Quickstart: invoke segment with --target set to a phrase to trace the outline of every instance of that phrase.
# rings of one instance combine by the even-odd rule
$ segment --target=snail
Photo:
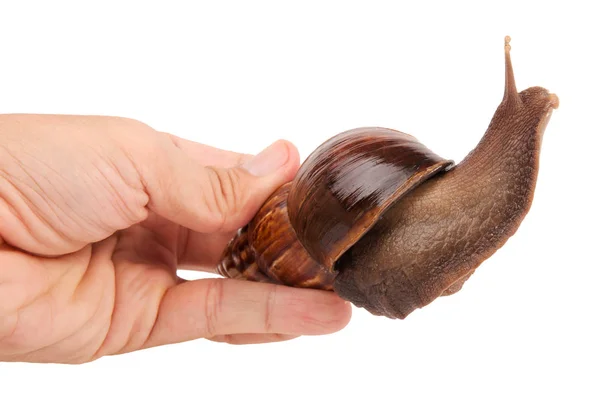
[[[558,108],[558,97],[542,87],[532,87],[517,93],[510,55],[510,36],[505,38],[505,84],[504,95],[483,137],[474,149],[458,164],[437,155],[411,135],[387,128],[360,128],[341,133],[329,139],[308,156],[292,181],[281,186],[263,205],[251,221],[237,232],[225,249],[216,271],[223,277],[334,291],[342,298],[374,315],[401,320],[440,297],[457,293],[476,269],[514,234],[531,207],[537,178],[542,137],[553,110]]]

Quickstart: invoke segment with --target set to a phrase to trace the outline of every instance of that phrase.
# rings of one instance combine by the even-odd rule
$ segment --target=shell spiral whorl
[[[318,147],[302,164],[294,180],[284,185],[269,197],[249,224],[240,230],[228,245],[217,271],[224,277],[331,290],[336,276],[335,264],[341,255],[365,234],[387,208],[423,181],[450,168],[454,163],[438,156],[408,134],[385,128],[361,128],[338,134]]]

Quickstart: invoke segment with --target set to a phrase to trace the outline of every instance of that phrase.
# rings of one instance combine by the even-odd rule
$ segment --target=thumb
[[[276,142],[243,164],[229,168],[214,167],[201,165],[198,160],[192,158],[175,146],[169,148],[159,162],[155,162],[150,174],[144,177],[147,190],[150,197],[148,207],[161,216],[197,232],[208,233],[223,231],[233,231],[248,223],[268,197],[282,185],[292,180],[299,166],[299,157],[297,149],[289,142],[281,140]]]

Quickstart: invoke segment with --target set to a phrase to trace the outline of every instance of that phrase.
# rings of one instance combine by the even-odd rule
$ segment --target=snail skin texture
[[[250,223],[239,231],[226,248],[217,270],[224,277],[335,291],[341,297],[375,315],[404,319],[413,311],[430,303],[440,296],[456,293],[482,262],[488,258],[514,234],[531,206],[537,177],[543,133],[553,110],[558,107],[558,97],[541,87],[533,87],[517,93],[510,55],[510,37],[505,37],[505,92],[485,134],[476,147],[458,165],[437,155],[408,134],[385,128],[360,128],[336,135],[317,148],[301,166],[294,180],[278,189],[265,203]]]

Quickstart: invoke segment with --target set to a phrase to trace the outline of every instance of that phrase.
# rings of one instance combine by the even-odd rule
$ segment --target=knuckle
[[[210,195],[206,196],[206,201],[208,210],[213,219],[215,230],[220,230],[227,225],[228,217],[238,213],[242,205],[241,197],[243,197],[242,186],[242,177],[239,171],[235,168],[229,169],[224,169],[211,167],[207,167],[210,187]]]
[[[223,284],[223,280],[218,278],[210,281],[206,290],[205,299],[205,308],[204,312],[205,322],[204,327],[205,337],[215,337],[219,332],[220,320],[222,311],[223,297],[223,293],[224,289]]]
[[[124,148],[128,150],[130,154],[139,157],[151,157],[155,153],[160,152],[159,143],[155,140],[148,140],[148,134],[155,131],[152,127],[140,121],[134,119],[122,117],[99,117],[102,124],[104,125],[107,136]]]
[[[113,128],[116,134],[125,134],[138,135],[145,132],[149,130],[153,130],[150,126],[138,120],[126,117],[116,116],[112,116],[110,117],[99,117],[108,119],[109,123]]]

